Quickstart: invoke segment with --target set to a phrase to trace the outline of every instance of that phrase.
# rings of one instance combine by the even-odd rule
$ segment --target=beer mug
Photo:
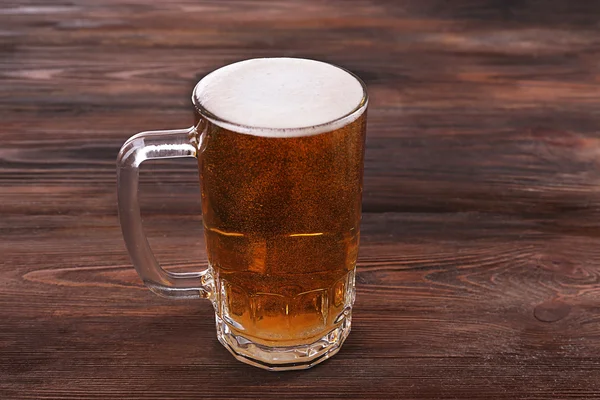
[[[214,306],[218,340],[239,360],[269,370],[283,370],[308,368],[334,355],[340,348],[350,331],[352,308],[355,296],[355,271],[359,241],[367,97],[366,87],[360,79],[342,68],[318,61],[289,58],[265,58],[242,61],[223,67],[205,76],[195,87],[192,98],[195,109],[195,125],[186,129],[144,132],[131,137],[120,150],[117,162],[119,215],[124,239],[134,266],[146,286],[156,294],[171,298],[208,298]],[[139,164],[147,160],[195,156],[199,167],[202,212],[209,268],[195,273],[174,273],[161,268],[153,255],[143,230],[138,197]]]

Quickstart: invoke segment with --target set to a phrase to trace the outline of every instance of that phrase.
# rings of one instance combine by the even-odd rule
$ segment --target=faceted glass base
[[[216,315],[217,338],[238,360],[254,366],[272,371],[298,370],[309,368],[329,358],[338,352],[350,331],[351,325],[351,312],[349,312],[337,326],[322,337],[312,343],[294,346],[272,347],[256,343],[240,334],[234,332],[226,322]]]

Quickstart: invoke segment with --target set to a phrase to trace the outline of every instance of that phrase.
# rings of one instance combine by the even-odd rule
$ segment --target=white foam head
[[[357,119],[366,109],[366,94],[362,84],[356,77],[341,68],[322,62],[312,60],[292,58],[261,58],[238,62],[221,68],[209,74],[198,83],[194,91],[193,100],[201,111],[207,111],[205,117],[220,126],[237,132],[261,136],[276,137],[292,137],[313,135],[339,128]]]

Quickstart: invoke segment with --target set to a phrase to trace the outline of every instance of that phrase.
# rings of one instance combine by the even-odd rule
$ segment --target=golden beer
[[[205,130],[198,156],[202,197],[202,208],[208,254],[217,287],[215,291],[218,317],[231,326],[232,330],[258,343],[270,346],[310,343],[333,329],[350,310],[354,295],[354,271],[358,252],[366,114],[340,129],[309,136],[282,138],[263,137],[237,133],[209,123]]]

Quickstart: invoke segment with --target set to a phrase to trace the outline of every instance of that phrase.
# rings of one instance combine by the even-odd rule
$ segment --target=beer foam
[[[362,83],[354,76],[345,70],[326,63],[307,59],[287,58],[261,58],[238,62],[221,68],[205,76],[194,89],[193,100],[205,117],[214,123],[228,130],[252,135],[272,137],[293,137],[314,135],[340,128],[357,119],[365,111],[366,93]]]

